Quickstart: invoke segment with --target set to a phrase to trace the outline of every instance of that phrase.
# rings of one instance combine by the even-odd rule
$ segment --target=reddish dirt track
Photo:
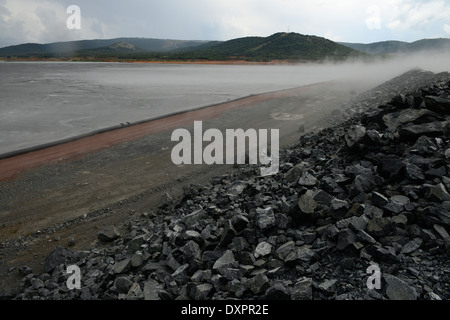
[[[307,86],[274,92],[270,93],[255,95],[208,107],[182,113],[137,124],[122,128],[106,131],[52,146],[46,147],[0,160],[0,181],[11,180],[23,171],[33,169],[45,165],[61,161],[75,159],[85,154],[97,151],[111,146],[118,143],[132,141],[144,136],[182,127],[196,120],[201,121],[218,117],[224,112],[230,110],[250,106],[260,102],[284,97],[293,96],[320,84]]]

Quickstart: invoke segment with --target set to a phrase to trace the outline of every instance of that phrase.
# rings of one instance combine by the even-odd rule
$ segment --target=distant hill
[[[60,58],[88,60],[114,59],[123,60],[237,60],[260,61],[286,60],[301,61],[315,61],[327,59],[334,60],[342,60],[352,56],[362,56],[362,53],[324,38],[308,35],[303,35],[296,33],[277,33],[267,37],[245,37],[222,42],[218,41],[194,41],[130,38],[120,38],[104,40],[89,40],[51,43],[47,44],[25,44],[7,47],[0,49],[0,57],[21,58],[48,58],[53,57]]]
[[[352,56],[361,56],[362,54],[357,51],[324,38],[308,35],[304,35],[296,33],[277,33],[267,37],[249,37],[239,38],[223,42],[214,43],[210,43],[201,47],[193,47],[189,48],[190,52],[184,52],[184,56],[189,56],[193,58],[206,58],[218,60],[230,59],[267,61],[276,60],[292,60],[315,61],[327,59],[336,60],[342,60]]]
[[[133,38],[121,38],[73,41],[44,44],[30,43],[0,48],[0,57],[7,58],[31,58],[44,59],[48,58],[71,59],[95,61],[108,60],[125,61],[129,60],[170,61],[203,60],[232,60],[265,61],[283,60],[292,61],[315,61],[332,60],[337,61],[355,57],[370,60],[379,56],[386,56],[394,54],[405,54],[428,51],[450,52],[450,39],[424,39],[410,43],[398,41],[386,41],[367,44],[336,42],[320,37],[295,33],[276,33],[267,37],[246,37],[234,39],[227,41],[209,41]]]
[[[193,46],[198,46],[208,42],[206,41],[167,40],[161,39],[131,38],[114,38],[116,39],[96,40],[87,40],[63,42],[58,42],[47,44],[40,44],[30,43],[0,48],[0,56],[4,57],[13,56],[19,57],[36,56],[50,56],[71,55],[85,51],[94,50],[98,50],[105,53],[110,51],[107,49],[118,49],[110,47],[120,43],[139,48],[134,51],[147,52],[169,52],[175,50],[184,49]],[[123,50],[111,50],[112,53]]]
[[[348,47],[368,54],[375,55],[398,54],[410,54],[429,51],[450,52],[450,39],[442,38],[437,39],[425,39],[416,41],[411,43],[398,41],[385,41],[367,44],[355,43],[348,43],[340,42],[340,44]]]

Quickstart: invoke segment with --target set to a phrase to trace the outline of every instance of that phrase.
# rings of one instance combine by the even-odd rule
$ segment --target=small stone
[[[295,242],[293,241],[288,241],[279,247],[276,251],[276,255],[277,255],[279,259],[284,260],[292,251],[295,247]]]
[[[345,140],[348,147],[351,148],[358,144],[364,137],[366,134],[366,128],[362,126],[356,125],[347,131],[347,133],[345,136]]]
[[[390,219],[393,224],[402,226],[406,225],[408,221],[407,217],[403,214],[399,214],[399,215],[394,216],[390,218]]]
[[[176,270],[172,273],[172,278],[179,283],[184,283],[188,280],[187,271],[189,268],[189,264],[187,263],[183,265],[182,265]]]
[[[81,292],[80,299],[84,301],[87,301],[92,300],[92,294],[90,289],[88,288],[90,287],[83,287],[82,289],[81,287]]]
[[[418,296],[416,290],[405,282],[397,277],[386,273],[382,273],[383,278],[386,282],[386,294],[390,300],[416,300]]]
[[[269,300],[287,300],[291,297],[290,296],[288,289],[280,283],[275,283],[275,284],[267,289],[265,293],[265,298]]]
[[[131,266],[134,268],[140,267],[143,263],[144,262],[144,258],[142,254],[134,254],[131,259]]]
[[[187,227],[192,227],[201,222],[205,217],[205,211],[203,210],[197,210],[183,217],[181,220]]]
[[[450,148],[448,148],[447,150],[446,148],[445,155],[446,159],[450,159]]]
[[[343,229],[339,234],[338,238],[337,247],[338,250],[343,250],[355,242],[356,242],[356,236],[351,229],[347,228],[348,229]]]
[[[131,265],[131,259],[127,258],[123,260],[115,263],[113,267],[114,273],[117,274],[125,273],[130,269]]]
[[[126,277],[119,277],[115,280],[114,285],[119,293],[128,293],[128,292],[131,287],[133,283]]]
[[[301,196],[298,203],[300,210],[304,213],[309,214],[314,213],[314,212],[317,207],[318,206],[313,197],[314,195],[312,190],[308,190],[306,193]]]
[[[284,178],[287,182],[294,182],[302,173],[302,169],[298,166],[294,166],[285,173]]]
[[[373,191],[372,193],[371,200],[373,205],[379,208],[382,208],[389,203],[389,200],[383,195],[377,192]]]
[[[109,226],[100,231],[97,235],[98,239],[105,242],[109,242],[113,241],[117,239],[121,236],[119,232],[115,226]]]
[[[234,197],[240,196],[245,189],[248,185],[248,183],[244,181],[237,181],[230,185],[226,191],[226,195],[233,198]]]
[[[305,245],[295,250],[297,258],[302,261],[307,262],[308,262],[314,257],[315,253],[312,249],[309,248],[312,246],[308,245]]]
[[[74,252],[68,249],[60,247],[58,247],[50,253],[45,260],[44,271],[47,273],[51,273],[54,269],[55,268],[62,264],[66,263],[73,263],[75,259],[75,255],[76,256]]]
[[[368,221],[366,231],[371,235],[377,237],[385,236],[385,235],[389,234],[392,229],[391,221],[388,219],[384,217],[376,217]]]
[[[32,269],[30,267],[26,266],[21,266],[23,267],[19,267],[19,269],[18,269],[21,274],[25,276],[32,273]]]
[[[355,190],[361,193],[366,193],[373,189],[375,185],[372,174],[358,174],[355,178],[353,182],[353,186]]]
[[[229,221],[225,221],[223,231],[219,242],[219,246],[224,247],[228,246],[231,241],[236,237],[237,232],[233,227],[232,222],[228,220]]]
[[[236,261],[233,253],[231,250],[227,250],[219,259],[217,259],[212,268],[214,269],[212,270],[220,269],[224,268],[237,267],[237,261]]]
[[[235,216],[233,216],[233,218],[231,220],[232,225],[234,229],[238,232],[239,232],[245,229],[247,226],[249,222],[249,221],[246,216],[242,215],[243,214],[239,214]]]
[[[447,191],[445,187],[441,182],[440,184],[436,185],[431,185],[427,184],[423,185],[423,188],[425,192],[425,198],[431,201],[435,202],[439,202],[450,201],[450,195]]]
[[[272,250],[272,246],[270,243],[266,242],[262,242],[257,245],[257,246],[254,253],[255,258],[258,259],[259,257],[263,257],[268,255],[270,254]]]
[[[348,209],[349,207],[349,203],[348,205],[347,201],[338,199],[337,198],[333,198],[331,202],[331,208],[332,210],[337,211],[343,209]]]
[[[213,288],[213,285],[208,283],[204,283],[196,286],[194,296],[195,300],[205,300],[209,295]]]
[[[307,277],[300,279],[299,281],[295,283],[291,291],[291,299],[294,300],[312,300],[313,296],[312,295],[312,286],[313,286],[311,278],[305,278]]]
[[[76,242],[74,237],[70,237],[72,238],[69,238],[68,242],[68,246],[71,247],[73,247],[74,246]]]
[[[413,124],[409,124],[401,128],[398,132],[401,140],[408,140],[417,138],[423,135],[431,137],[442,136],[444,132],[444,128],[441,121],[433,121],[435,122],[430,122],[422,124],[415,125]]]
[[[345,258],[340,261],[341,268],[349,270],[353,269],[354,265],[355,265],[354,260],[353,258]]]
[[[425,100],[424,98],[425,104],[427,109],[442,115],[445,115],[450,113],[450,99],[436,96],[425,96]]]
[[[357,232],[361,230],[363,231],[366,229],[368,221],[368,218],[364,215],[362,215],[358,217],[356,216],[351,217],[349,221],[349,226],[353,231]]]
[[[445,240],[449,240],[450,238],[449,234],[448,233],[445,228],[440,225],[436,224],[435,223],[433,227],[439,235]]]
[[[161,197],[159,201],[158,207],[162,209],[167,207],[171,204],[173,203],[173,199],[170,195],[169,193],[165,192]]]
[[[406,254],[412,253],[413,252],[420,248],[421,244],[422,246],[423,240],[420,238],[416,238],[405,244],[401,250],[401,253]]]
[[[186,261],[199,260],[201,260],[201,252],[202,254],[200,247],[195,241],[191,240],[190,239],[181,249],[181,250]]]
[[[159,292],[162,288],[162,286],[156,281],[152,279],[148,279],[144,284],[144,291],[143,289],[144,295],[144,300],[160,300],[159,296]]]
[[[269,281],[269,279],[263,274],[259,274],[247,280],[245,284],[254,294],[260,294],[264,287]]]
[[[424,298],[427,300],[433,300],[438,301],[442,300],[441,297],[433,292],[429,292],[425,294]]]
[[[320,204],[328,206],[331,202],[333,198],[331,195],[324,191],[320,189],[315,192],[313,197],[314,201]]]
[[[276,222],[274,213],[272,208],[269,207],[264,209],[258,208],[256,209],[257,217],[257,223],[259,228],[264,231],[275,226],[275,222]]]
[[[372,244],[375,244],[376,242],[376,240],[366,232],[363,230],[359,230],[357,234],[357,238],[362,241],[365,242]]]
[[[406,177],[414,181],[421,181],[425,180],[425,176],[422,170],[417,166],[413,164],[409,163],[407,163],[405,169]]]
[[[338,280],[336,279],[332,279],[330,280],[326,280],[319,285],[318,288],[324,292],[324,293],[329,294],[329,295],[334,293],[336,289],[336,284]]]
[[[314,186],[318,184],[318,179],[314,177],[314,176],[307,172],[303,172],[303,173],[298,181],[299,185],[306,186]]]

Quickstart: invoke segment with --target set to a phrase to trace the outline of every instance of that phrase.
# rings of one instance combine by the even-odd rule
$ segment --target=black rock
[[[20,273],[24,276],[25,276],[32,273],[32,269],[30,267],[26,266],[23,266],[18,269]]]
[[[275,226],[275,222],[276,222],[274,213],[272,208],[270,207],[264,209],[258,208],[256,209],[257,219],[257,224],[260,229],[264,231],[265,230],[269,229]]]
[[[441,122],[435,121],[435,122],[416,125],[412,124],[409,124],[401,128],[398,132],[401,140],[407,140],[416,139],[423,135],[430,137],[436,137],[444,135],[444,128]]]
[[[258,275],[251,278],[246,281],[246,285],[254,294],[258,294],[262,293],[269,282],[269,280],[266,276],[262,274],[258,274]]]
[[[245,229],[247,226],[249,222],[248,218],[242,214],[234,215],[231,221],[233,228],[238,232],[239,232]]]
[[[349,148],[352,148],[358,145],[363,139],[366,134],[366,128],[362,126],[358,125],[357,125],[355,126],[354,126],[348,130],[346,136],[345,134],[345,139],[346,143]]]
[[[313,283],[311,278],[302,278],[294,284],[294,285],[291,292],[291,299],[294,300],[312,300],[313,298]]]
[[[377,192],[373,191],[371,195],[371,200],[373,205],[379,208],[382,208],[389,203],[389,200],[383,195]]]
[[[356,242],[356,236],[352,230],[348,228],[341,231],[340,232],[338,237],[337,248],[337,249],[342,251],[343,250],[345,249],[350,245]]]
[[[98,232],[97,236],[99,240],[106,242],[110,242],[115,240],[119,238],[121,235],[115,226],[110,226],[108,227],[107,227]]]
[[[417,300],[418,296],[415,288],[408,284],[404,281],[397,277],[386,273],[382,273],[382,277],[386,284],[386,293],[387,297],[391,300]]]
[[[387,179],[399,179],[403,173],[403,171],[406,165],[403,159],[397,156],[391,155],[385,155],[379,160],[377,170],[380,175],[381,176]]]
[[[237,267],[238,263],[235,259],[233,252],[231,250],[227,250],[220,258],[216,260],[212,268],[214,270],[224,269],[232,267]]]
[[[54,269],[55,268],[62,264],[74,264],[76,261],[76,254],[72,251],[68,249],[62,247],[58,247],[50,253],[45,260],[44,269],[45,273],[51,273]]]
[[[314,186],[318,184],[318,181],[316,177],[307,172],[303,172],[299,179],[298,184],[302,186],[305,186],[309,187]]]
[[[450,201],[450,195],[443,184],[441,183],[437,185],[424,184],[422,187],[424,192],[424,194],[425,198],[431,201],[438,202]]]
[[[422,182],[425,180],[425,176],[423,172],[419,167],[415,165],[410,163],[406,163],[405,172],[407,178],[413,181]]]
[[[368,222],[367,227],[367,233],[374,237],[381,237],[389,234],[392,230],[392,226],[391,222],[388,218],[384,217],[375,217]]]
[[[432,111],[442,115],[450,114],[450,99],[436,96],[425,96],[425,102],[426,108]]]
[[[298,202],[298,205],[302,213],[309,214],[314,213],[314,212],[317,207],[317,203],[314,199],[314,193],[312,190],[308,190],[306,193],[301,196]]]
[[[419,249],[423,242],[424,241],[420,238],[415,238],[403,246],[401,250],[401,253],[405,254],[409,254],[414,252],[418,249]]]
[[[134,282],[130,281],[127,277],[123,276],[115,279],[114,285],[119,293],[124,293],[124,294],[128,293],[129,290]]]
[[[275,284],[267,289],[265,293],[265,299],[272,300],[286,300],[290,299],[290,294],[288,290],[280,283],[275,283]]]
[[[438,149],[436,145],[429,137],[425,136],[421,136],[417,139],[416,143],[409,148],[408,149],[409,152],[424,155],[431,155],[435,153]]]

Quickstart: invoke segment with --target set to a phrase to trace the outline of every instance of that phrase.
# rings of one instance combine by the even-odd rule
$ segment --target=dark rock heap
[[[125,235],[113,227],[101,231],[98,235],[104,246],[77,253],[65,248],[58,248],[47,258],[43,275],[29,274],[23,278],[17,299],[245,299],[422,299],[437,300],[450,298],[449,234],[450,230],[450,81],[447,75],[447,81],[395,96],[388,102],[376,108],[370,108],[332,127],[302,136],[299,143],[281,152],[279,174],[259,178],[257,166],[243,166],[237,173],[215,177],[209,185],[191,185],[178,201],[164,201],[158,211],[132,220]],[[81,289],[68,290],[66,267],[74,264],[81,269]],[[380,273],[372,273],[370,267],[378,268]],[[376,284],[380,286],[370,289],[368,284]],[[24,266],[23,273],[32,272]]]

